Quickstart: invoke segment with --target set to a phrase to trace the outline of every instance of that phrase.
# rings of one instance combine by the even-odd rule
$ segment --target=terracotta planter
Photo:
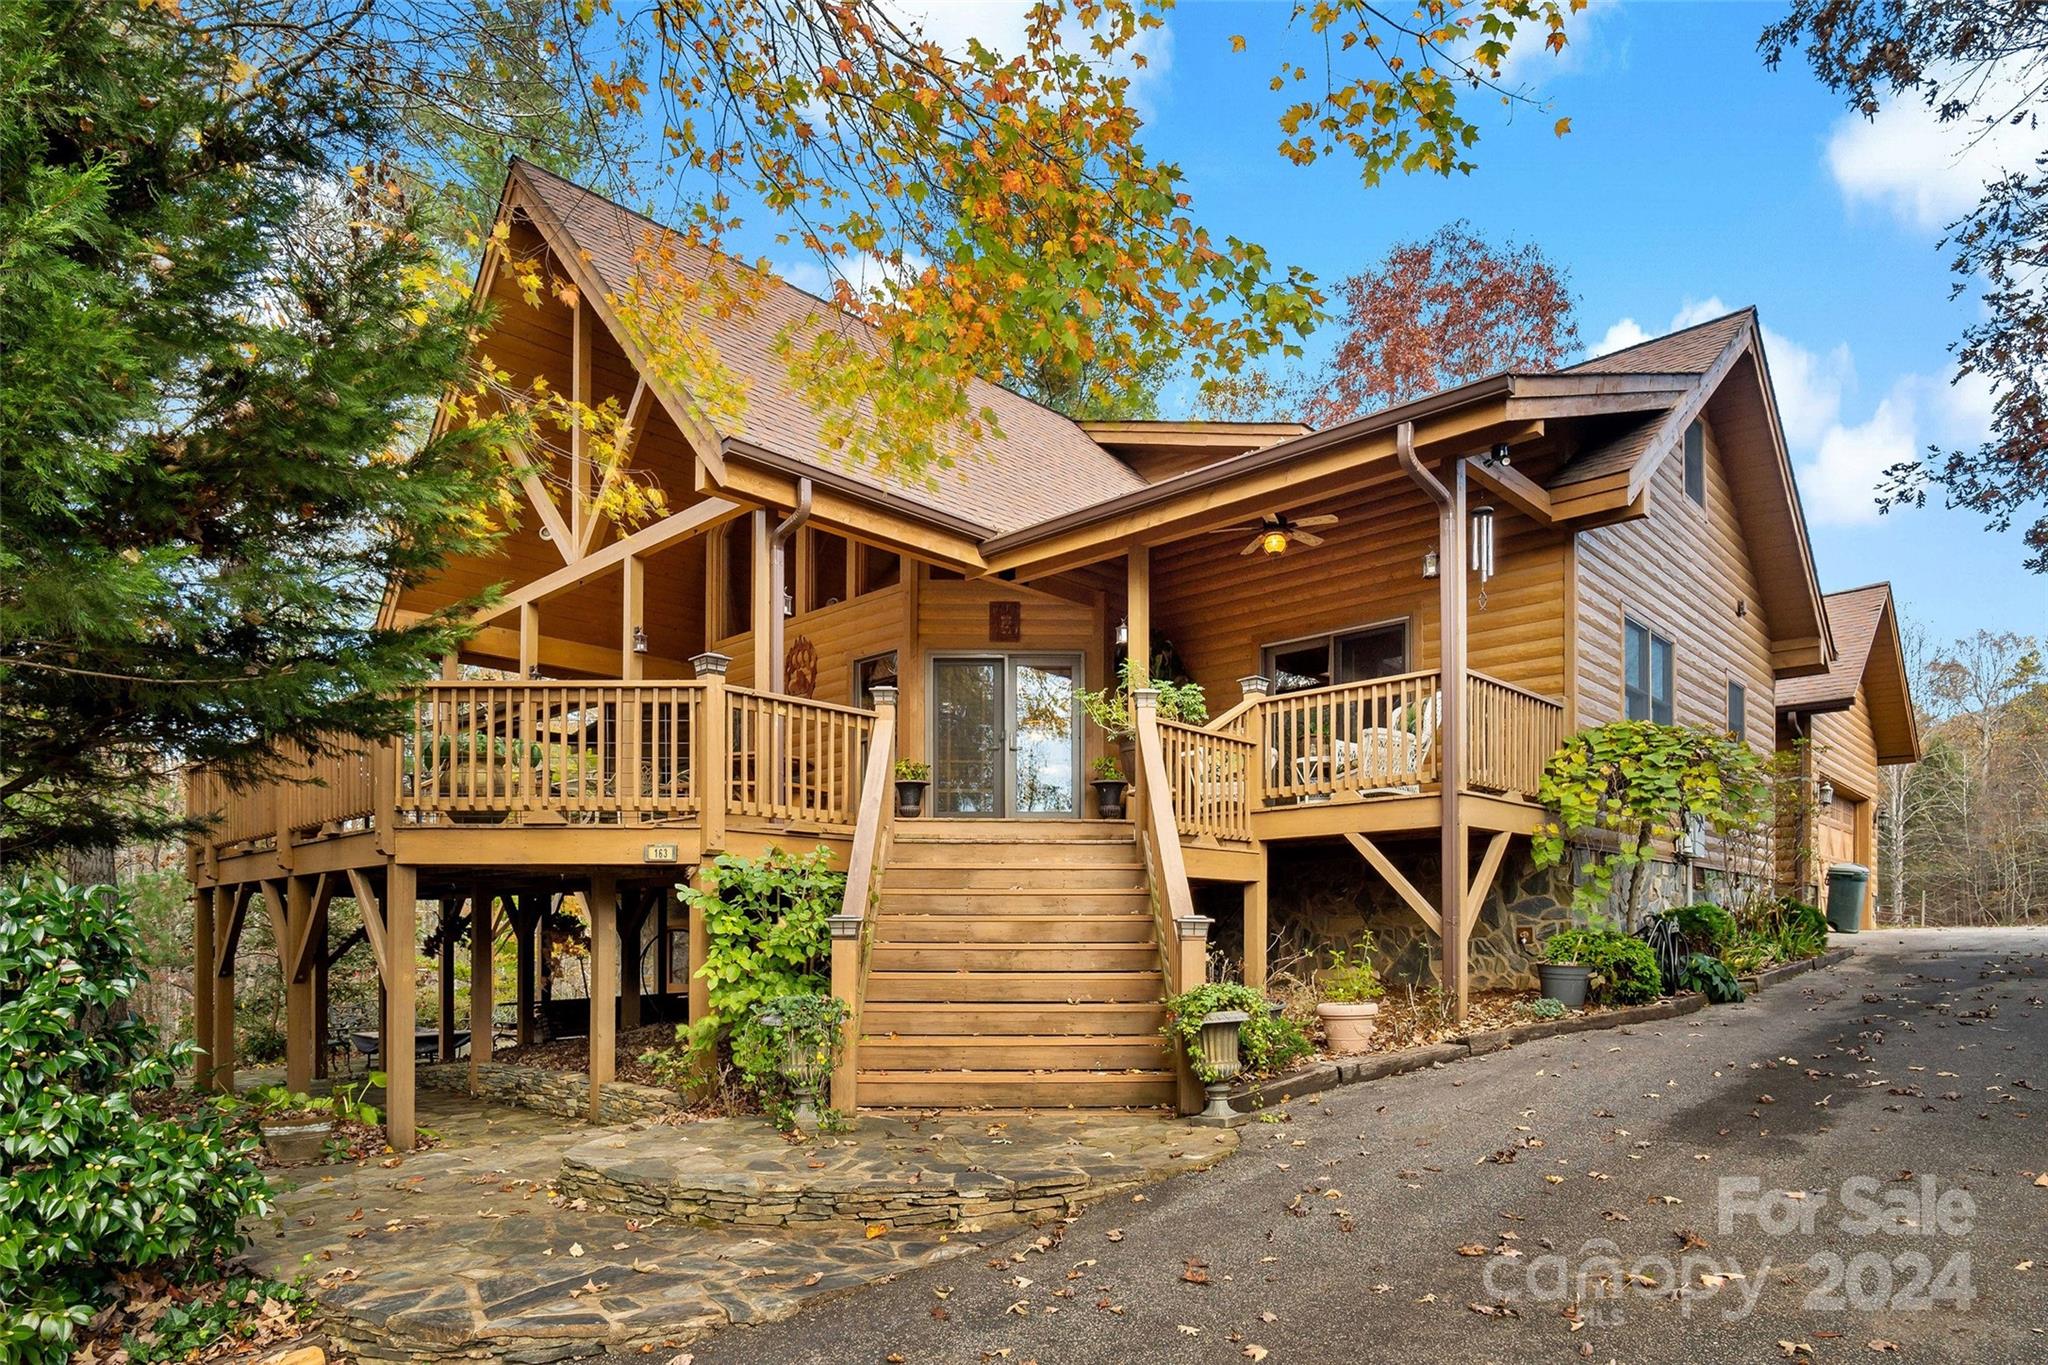
[[[1590,971],[1589,967],[1578,964],[1557,964],[1543,963],[1538,966],[1539,981],[1543,996],[1557,1000],[1569,1009],[1582,1009],[1586,1000]]]
[[[263,1144],[273,1161],[282,1166],[302,1165],[322,1160],[326,1145],[335,1128],[331,1117],[320,1115],[299,1115],[264,1119],[260,1125]]]
[[[929,784],[927,780],[896,779],[895,785],[897,799],[897,816],[904,818],[915,818],[921,816],[923,812],[925,790]]]
[[[1325,1002],[1317,1004],[1317,1014],[1326,1035],[1331,1052],[1338,1055],[1353,1055],[1368,1051],[1380,1006],[1376,1001],[1353,1003]]]
[[[1090,784],[1095,790],[1098,817],[1105,820],[1122,820],[1125,814],[1125,795],[1128,785],[1127,779],[1092,779]]]

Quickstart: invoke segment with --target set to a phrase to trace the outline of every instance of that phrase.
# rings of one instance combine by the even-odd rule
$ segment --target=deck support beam
[[[591,877],[588,895],[590,946],[589,1024],[587,1032],[590,1091],[588,1116],[593,1123],[598,1119],[602,1090],[615,1076],[619,979],[618,890],[615,878],[606,874]]]
[[[1256,990],[1264,990],[1268,971],[1269,899],[1267,851],[1262,843],[1257,846],[1253,856],[1257,859],[1259,871],[1257,879],[1242,884],[1243,968],[1244,985]]]
[[[535,1004],[536,969],[536,944],[538,921],[545,908],[545,897],[527,891],[506,897],[515,944],[515,1046],[526,1047],[534,1041],[533,1017]],[[537,899],[543,908],[535,909]]]
[[[1382,877],[1412,911],[1441,939],[1444,932],[1442,919],[1435,907],[1370,839],[1359,833],[1348,832],[1343,836]]]
[[[194,1061],[193,1082],[195,1089],[210,1088],[214,1069],[213,1000],[216,980],[214,940],[218,899],[228,893],[225,887],[200,888],[194,892],[193,975],[193,1035],[197,1048]]]
[[[445,897],[439,901],[437,989],[437,1059],[444,1063],[454,1060],[455,1049],[456,953],[456,930],[459,924],[461,901],[459,897]]]
[[[383,958],[385,1008],[381,1058],[386,1076],[386,1125],[388,1142],[396,1151],[409,1151],[415,1146],[415,1034],[417,979],[417,869],[409,864],[394,862],[388,866],[382,908],[382,925],[385,941]]]
[[[315,1056],[321,1045],[315,1013],[314,986],[310,971],[300,972],[304,941],[314,918],[315,877],[293,876],[285,880],[282,916],[286,931],[278,946],[286,999],[286,1086],[295,1093],[307,1093],[314,1078]]]
[[[1126,608],[1125,617],[1126,653],[1129,663],[1130,685],[1133,689],[1150,685],[1151,604],[1150,599],[1151,564],[1149,546],[1135,545],[1126,554]]]
[[[489,1060],[492,1048],[493,998],[493,968],[495,941],[492,911],[493,895],[479,886],[471,894],[471,913],[469,1090],[472,1095],[480,1093],[481,1066]]]
[[[241,926],[252,887],[245,884],[226,889],[225,895],[216,898],[215,951],[212,1024],[212,1088],[225,1093],[234,1093],[236,1063],[234,966]]]

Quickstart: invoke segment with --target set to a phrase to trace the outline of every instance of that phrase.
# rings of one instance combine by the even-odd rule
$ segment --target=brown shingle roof
[[[1776,690],[1776,707],[1782,711],[1821,709],[1852,703],[1890,599],[1890,584],[1880,583],[1824,596],[1828,620],[1838,652],[1837,657],[1825,673],[1782,680]]]
[[[1753,324],[1756,309],[1751,307],[1566,367],[1561,373],[1705,373],[1744,328]]]
[[[1065,417],[997,385],[973,380],[969,401],[995,411],[1003,436],[949,470],[937,470],[928,483],[908,483],[837,458],[825,446],[818,414],[790,382],[786,366],[771,347],[784,327],[831,326],[872,342],[872,332],[831,305],[776,278],[750,313],[704,318],[703,329],[722,362],[746,383],[741,429],[718,432],[908,500],[997,533],[1031,525],[1085,504],[1145,486],[1143,480]],[[514,169],[610,292],[624,291],[643,268],[636,262],[664,237],[682,268],[709,270],[715,258],[707,251],[688,247],[669,229],[553,174],[523,162]],[[872,413],[863,400],[860,415],[871,422]]]

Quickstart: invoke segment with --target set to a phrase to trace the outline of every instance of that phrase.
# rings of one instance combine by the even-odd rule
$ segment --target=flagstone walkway
[[[637,1345],[680,1345],[723,1326],[778,1321],[815,1299],[892,1277],[910,1267],[977,1248],[978,1220],[900,1230],[887,1216],[854,1225],[707,1228],[669,1213],[612,1209],[560,1181],[569,1150],[627,1153],[658,1165],[671,1148],[700,1170],[711,1151],[735,1164],[835,1180],[921,1182],[926,1165],[935,1184],[1060,1181],[1056,1200],[1023,1213],[1051,1219],[1091,1194],[1070,1184],[1076,1172],[1098,1164],[1106,1182],[1099,1193],[1214,1164],[1235,1142],[1158,1118],[991,1117],[942,1123],[866,1120],[859,1134],[791,1147],[758,1122],[734,1121],[676,1127],[591,1128],[519,1110],[422,1092],[420,1122],[441,1134],[441,1147],[415,1156],[292,1171],[270,1218],[252,1230],[251,1258],[264,1272],[287,1280],[305,1274],[340,1349],[364,1359],[421,1361],[467,1357],[540,1363]]]

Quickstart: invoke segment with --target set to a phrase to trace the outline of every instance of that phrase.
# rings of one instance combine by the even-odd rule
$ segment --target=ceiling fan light
[[[1285,531],[1277,529],[1265,531],[1260,540],[1260,547],[1266,554],[1276,556],[1285,552],[1288,544],[1288,537]]]

